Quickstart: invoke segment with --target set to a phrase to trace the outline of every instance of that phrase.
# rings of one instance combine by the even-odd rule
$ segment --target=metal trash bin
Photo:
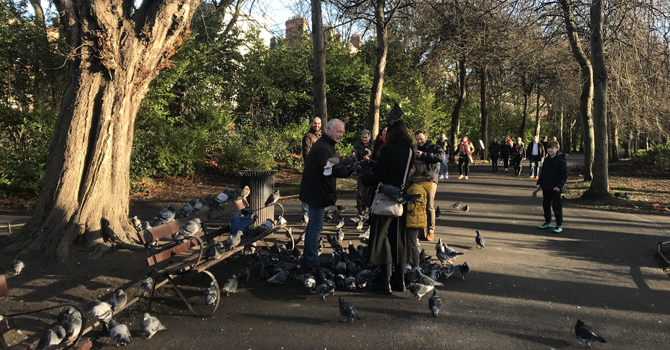
[[[261,222],[268,219],[275,220],[274,213],[275,213],[274,206],[263,208],[266,200],[274,191],[275,179],[276,170],[244,170],[238,172],[241,177],[241,187],[249,186],[250,190],[250,193],[247,199],[251,208],[258,215]]]

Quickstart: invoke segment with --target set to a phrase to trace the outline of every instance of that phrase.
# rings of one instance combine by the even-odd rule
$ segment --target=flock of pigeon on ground
[[[258,270],[258,276],[273,284],[283,284],[291,279],[301,281],[307,293],[315,294],[324,300],[336,290],[349,290],[364,289],[381,272],[377,265],[368,263],[368,246],[349,243],[346,249],[342,246],[344,235],[342,228],[345,224],[341,213],[347,208],[340,206],[331,206],[324,209],[326,220],[337,222],[335,228],[338,233],[319,237],[318,243],[319,255],[324,251],[326,241],[332,249],[328,265],[305,271],[298,263],[303,255],[299,245],[305,238],[304,232],[296,239],[290,226],[286,231],[287,243],[276,242],[273,246],[269,246],[266,255],[252,245],[251,253],[242,255],[248,264],[226,282],[220,290],[227,296],[236,292],[240,281],[249,282],[254,271]],[[418,301],[432,291],[428,301],[428,309],[437,318],[443,306],[436,287],[445,285],[439,280],[446,280],[458,272],[464,281],[471,269],[467,262],[455,265],[453,260],[464,254],[451,248],[440,238],[435,246],[435,261],[421,249],[419,265],[408,270],[405,277],[409,290]],[[247,198],[250,192],[248,187],[231,191],[227,188],[216,197],[209,195],[202,200],[196,199],[186,203],[177,211],[174,203],[159,212],[153,224],[141,223],[136,216],[130,219],[138,232],[169,222],[180,217],[186,217],[206,206],[213,210],[229,201]],[[118,346],[133,343],[127,326],[112,319],[114,311],[123,308],[128,301],[128,296],[120,288],[111,297],[109,302],[95,301],[90,311],[94,319],[98,320],[109,333],[110,337]],[[78,310],[71,307],[55,317],[59,324],[44,332],[36,350],[46,349],[59,344],[69,344],[76,339],[82,326],[82,317]],[[237,246],[246,232],[238,231],[229,235],[226,240],[221,242],[209,241],[204,256],[210,259],[215,259],[225,252]],[[183,224],[173,238],[173,243],[163,245],[166,249],[194,236],[201,230],[201,221],[197,218]],[[607,342],[578,320],[574,330],[577,338],[584,343]],[[148,338],[165,328],[157,318],[145,312],[140,324]],[[361,318],[353,305],[339,296],[339,310],[345,323]],[[412,196],[401,195],[399,189],[388,186],[383,189],[385,194],[401,203],[416,201]],[[146,295],[154,290],[154,281],[149,273],[140,278],[139,285]],[[204,291],[205,304],[214,305],[219,297],[213,281],[211,286]],[[277,223],[267,220],[254,229],[253,235],[265,231]],[[360,233],[369,219],[365,216],[352,217]],[[275,191],[266,201],[265,207],[275,205],[280,198],[279,191]],[[485,248],[485,239],[477,230],[475,240],[478,248]],[[26,266],[22,261],[14,261],[12,267],[17,275]],[[458,201],[451,206],[455,210],[469,211],[469,206]],[[369,228],[358,237],[365,243],[369,237]],[[249,217],[254,213],[248,208],[242,210],[241,215]],[[436,218],[441,215],[440,207],[436,207]]]

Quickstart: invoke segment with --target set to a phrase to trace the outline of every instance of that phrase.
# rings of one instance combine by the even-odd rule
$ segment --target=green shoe
[[[537,229],[544,229],[551,228],[551,223],[546,223],[537,227],[539,228]]]
[[[563,227],[559,226],[557,228],[552,231],[555,233],[560,233],[562,232],[562,228]]]

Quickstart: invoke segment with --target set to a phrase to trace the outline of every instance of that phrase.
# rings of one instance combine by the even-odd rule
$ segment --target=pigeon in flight
[[[268,207],[276,204],[280,198],[280,194],[279,190],[275,190],[267,199],[265,202],[264,207]]]
[[[113,312],[110,304],[96,300],[95,299],[94,305],[91,311],[92,316],[97,320],[103,323],[104,327],[109,327],[109,324],[112,319]]]
[[[587,344],[591,347],[590,343],[595,342],[602,342],[604,343],[608,341],[598,335],[594,332],[579,319],[578,318],[575,328],[575,333],[578,339],[583,343]]]
[[[459,209],[461,205],[461,201],[457,201],[459,202],[454,203],[451,207],[454,209]]]
[[[19,275],[25,267],[25,265],[23,261],[18,260],[14,260],[11,265],[11,266],[14,271],[14,276]]]
[[[339,297],[339,308],[340,314],[344,317],[344,321],[352,323],[354,318],[360,320],[361,318],[358,314],[355,309],[351,304],[347,302],[341,297]]]
[[[151,339],[152,336],[159,331],[166,329],[162,324],[157,318],[152,316],[148,313],[144,313],[141,322],[140,320],[140,325],[144,331],[147,335],[147,339]]]
[[[129,331],[127,326],[123,324],[118,324],[115,320],[111,320],[110,325],[110,338],[115,342],[117,346],[122,345],[124,346],[132,343],[131,335]]]
[[[476,243],[478,247],[483,249],[485,246],[485,242],[484,238],[481,234],[479,230],[477,230],[476,233],[477,234],[476,239]]]
[[[115,311],[121,309],[126,305],[128,298],[127,296],[122,289],[119,289],[111,296],[109,304],[111,305],[113,311]]]
[[[470,208],[469,207],[468,205],[465,205],[460,209],[464,212],[468,212]]]
[[[175,207],[175,203],[171,203],[167,208],[162,208],[158,214],[157,219],[152,225],[152,226],[156,226],[161,225],[174,220],[176,215]]]
[[[421,300],[421,297],[435,288],[434,286],[417,283],[411,282],[408,287],[410,291],[417,299],[417,300]]]
[[[140,278],[139,284],[142,290],[147,294],[152,292],[154,285],[154,281],[150,274],[146,274]]]
[[[433,316],[438,317],[438,315],[441,310],[442,306],[442,302],[439,296],[438,295],[438,290],[434,288],[432,296],[429,299],[429,308],[433,315]]]
[[[216,286],[214,282],[211,282],[210,287],[205,290],[205,300],[207,305],[215,305],[216,302],[218,298],[218,294]]]
[[[226,282],[221,290],[221,291],[226,293],[226,296],[229,296],[230,293],[236,293],[238,286],[238,282],[237,277],[236,275],[232,275],[232,277]]]

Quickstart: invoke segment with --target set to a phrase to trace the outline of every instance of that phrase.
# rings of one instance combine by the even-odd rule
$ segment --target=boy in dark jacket
[[[544,161],[540,175],[536,185],[538,189],[542,188],[543,196],[543,207],[545,219],[545,223],[537,228],[544,229],[551,228],[551,209],[553,209],[557,225],[553,232],[558,233],[562,232],[562,225],[563,219],[562,210],[561,193],[568,177],[567,163],[564,155],[559,151],[559,147],[557,141],[549,141],[547,150],[548,156]]]
[[[546,149],[543,144],[539,142],[537,134],[535,135],[532,143],[530,143],[526,150],[526,156],[530,161],[530,178],[533,179],[533,178],[538,179],[539,174],[540,170],[540,165],[542,161],[546,156],[545,149]]]

